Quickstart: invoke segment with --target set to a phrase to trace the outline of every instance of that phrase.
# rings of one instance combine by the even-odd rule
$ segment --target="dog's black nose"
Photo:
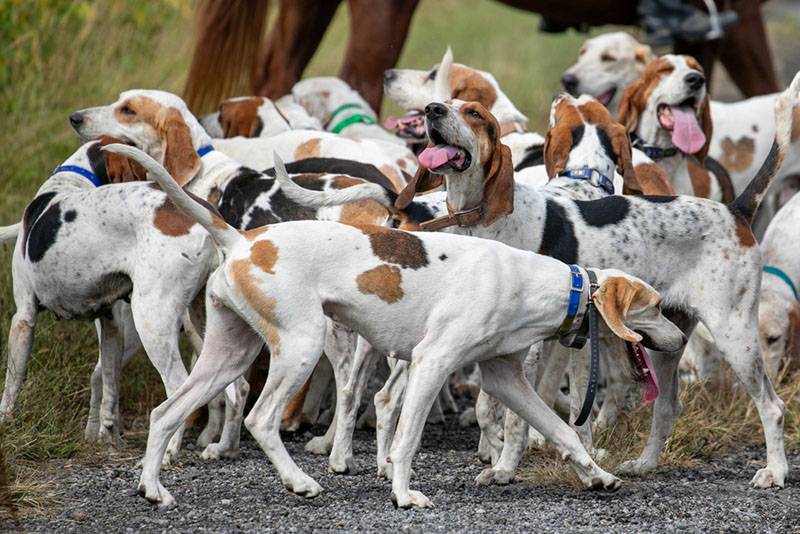
[[[684,80],[688,87],[693,90],[698,90],[702,87],[705,82],[705,78],[702,73],[696,72],[691,72],[685,76]]]
[[[569,93],[574,95],[578,88],[579,83],[579,79],[576,75],[567,73],[563,75],[561,79],[561,83],[565,90]]]
[[[397,74],[395,69],[386,69],[384,72],[383,76],[384,80],[384,83],[388,83],[392,81],[396,78]]]
[[[431,119],[445,116],[447,113],[447,108],[444,104],[440,103],[429,103],[425,108],[425,114],[427,118]]]
[[[83,122],[83,115],[79,112],[73,112],[69,117],[70,124],[71,124],[73,128],[77,128],[81,126]]]

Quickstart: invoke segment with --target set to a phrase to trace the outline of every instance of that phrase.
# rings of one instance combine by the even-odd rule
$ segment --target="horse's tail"
[[[195,114],[214,110],[223,99],[239,94],[250,94],[254,92],[253,82],[259,56],[269,0],[198,0],[196,10],[196,38],[191,66],[184,90],[184,99]]]

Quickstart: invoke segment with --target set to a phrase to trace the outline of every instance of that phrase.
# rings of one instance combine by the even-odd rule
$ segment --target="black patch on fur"
[[[439,260],[444,261],[448,259],[448,256],[446,254],[442,254],[439,256]]]
[[[582,124],[571,130],[572,143],[572,147],[577,147],[580,143],[584,134],[585,126]]]
[[[64,221],[67,222],[73,222],[75,219],[77,214],[75,210],[69,210],[65,212],[64,217]]]
[[[626,218],[630,208],[630,204],[629,200],[620,195],[614,195],[601,199],[589,201],[575,201],[582,217],[589,226],[601,227],[612,224],[616,224]]]
[[[677,196],[672,196],[666,195],[662,196],[654,195],[640,195],[636,197],[653,203],[668,203],[673,201],[677,199]]]
[[[352,177],[360,178],[376,184],[380,185],[390,191],[394,191],[394,187],[389,179],[377,168],[373,165],[346,159],[332,158],[308,158],[286,164],[286,169],[289,174],[300,174],[323,173],[348,175]],[[273,167],[264,171],[265,174],[274,177],[275,172]]]
[[[567,217],[565,209],[555,201],[548,199],[546,203],[546,215],[543,233],[539,253],[552,257],[569,264],[576,263],[578,259],[578,245],[572,222]]]
[[[543,156],[544,152],[544,144],[538,144],[536,145],[532,145],[526,149],[524,157],[515,168],[515,172],[518,172],[523,169],[544,164],[544,160]]]
[[[748,223],[751,223],[756,210],[759,206],[760,200],[759,196],[763,194],[769,184],[771,179],[777,171],[778,166],[782,159],[779,147],[777,143],[773,141],[769,152],[764,162],[757,172],[755,176],[745,189],[732,203],[728,204],[728,208],[733,215],[742,219]]]
[[[261,118],[257,116],[257,126],[252,136],[249,136],[255,138],[260,137],[260,135],[263,129],[263,122]]]
[[[61,210],[59,202],[55,202],[48,207],[35,221],[30,228],[27,239],[27,251],[28,259],[33,262],[37,262],[41,260],[47,251],[55,242],[58,231],[62,225],[61,214]]]
[[[409,218],[411,220],[417,223],[427,222],[435,218],[435,214],[431,210],[429,206],[425,204],[417,202],[411,202],[403,211]]]
[[[286,197],[282,190],[278,189],[270,198],[270,209],[281,221],[302,220],[310,220],[316,218],[316,210],[305,207],[300,205]],[[252,227],[252,220],[247,227]],[[261,226],[264,224],[259,224],[256,226]]]
[[[305,175],[299,175],[295,176],[291,176],[292,180],[303,188],[311,190],[320,191],[324,190],[325,182],[319,179]]]
[[[242,166],[237,176],[229,181],[222,194],[219,205],[219,212],[224,220],[236,228],[242,229],[242,222],[244,215],[248,213],[260,195],[267,193],[274,186],[274,179],[266,179],[259,172]]]
[[[55,192],[48,192],[36,197],[29,203],[24,212],[22,221],[23,223],[21,239],[22,239],[22,249],[23,257],[26,256],[28,232],[56,194]]]
[[[89,158],[93,174],[94,173],[101,185],[109,184],[109,180],[107,172],[105,159],[102,151],[100,142],[92,144],[87,150],[87,154]]]
[[[605,129],[601,127],[596,127],[597,134],[604,151],[607,157],[616,164],[618,159],[616,153],[615,153],[609,136]]]

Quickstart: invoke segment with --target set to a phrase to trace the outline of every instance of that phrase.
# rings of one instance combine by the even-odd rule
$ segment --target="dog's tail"
[[[294,182],[289,176],[285,167],[281,165],[275,165],[275,175],[284,195],[291,200],[303,206],[310,208],[318,208],[346,204],[366,200],[374,200],[391,211],[395,211],[394,204],[397,195],[393,192],[378,184],[366,182],[341,189],[322,191],[307,189]]]
[[[800,92],[800,72],[798,72],[789,87],[778,96],[775,103],[775,136],[770,151],[755,176],[745,189],[729,206],[730,212],[749,223],[751,222],[767,188],[783,162],[786,147],[790,143],[794,108],[798,103],[797,99]]]
[[[187,215],[196,221],[206,229],[224,254],[242,239],[241,234],[216,213],[212,207],[201,199],[190,194],[180,187],[174,179],[163,166],[148,155],[137,148],[127,145],[115,143],[103,147],[102,150],[117,153],[136,161],[144,167],[154,181],[158,183],[173,203]]]
[[[20,222],[7,226],[0,227],[0,243],[10,242],[16,240],[20,231],[21,226]]]

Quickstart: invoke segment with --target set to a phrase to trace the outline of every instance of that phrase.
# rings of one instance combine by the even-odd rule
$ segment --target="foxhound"
[[[309,115],[303,107],[293,101],[290,94],[273,102],[267,97],[237,97],[223,101],[220,105],[218,111],[201,116],[198,120],[212,138],[227,138],[240,136],[247,137],[270,137],[286,131],[295,130],[321,130],[322,126],[317,119]]]
[[[159,482],[160,458],[170,437],[194,409],[208,401],[249,366],[253,349],[266,341],[272,356],[268,382],[245,423],[278,471],[287,490],[311,498],[323,489],[291,460],[278,433],[280,414],[288,399],[304,384],[322,351],[326,316],[334,317],[364,337],[379,351],[410,362],[408,391],[390,456],[393,464],[392,499],[397,507],[430,507],[427,496],[409,488],[412,457],[418,448],[427,412],[448,376],[463,365],[474,362],[481,366],[484,387],[516,410],[553,442],[587,488],[616,491],[621,481],[598,467],[584,449],[575,433],[538,398],[522,372],[521,362],[531,344],[556,334],[570,311],[570,301],[582,310],[590,291],[581,280],[589,280],[584,269],[494,242],[450,235],[406,232],[373,226],[353,227],[331,223],[286,223],[240,232],[186,194],[158,163],[131,146],[114,145],[112,150],[139,161],[168,193],[175,204],[208,230],[225,259],[209,279],[207,293],[207,330],[202,354],[182,388],[153,411],[139,490],[148,501],[169,506],[175,500]],[[677,350],[686,340],[680,330],[659,313],[659,294],[643,282],[618,270],[597,270],[597,288],[592,297],[607,326],[619,336],[666,350]],[[315,250],[314,262],[307,261],[307,250]],[[577,328],[573,320],[564,332]],[[282,164],[276,155],[277,172]]]
[[[423,169],[395,201],[400,208],[417,193],[446,184],[448,215],[434,220],[432,226],[451,232],[499,240],[522,249],[541,252],[570,263],[579,261],[592,266],[621,268],[649,282],[663,295],[665,308],[670,310],[688,334],[698,319],[709,328],[723,355],[754,400],[763,425],[767,447],[767,466],[758,470],[751,481],[756,487],[783,486],[788,469],[783,440],[783,405],[764,370],[758,342],[757,309],[762,259],[749,225],[766,188],[780,166],[783,152],[790,140],[793,108],[800,88],[800,75],[776,101],[776,135],[770,155],[745,191],[727,206],[706,199],[682,196],[609,197],[592,201],[578,201],[514,183],[509,150],[499,142],[499,123],[478,103],[429,104],[425,109],[433,169]],[[652,358],[662,394],[656,399],[650,438],[639,459],[623,463],[621,471],[640,473],[653,470],[680,407],[677,371],[681,350]],[[560,141],[565,155],[550,167],[554,174],[568,169],[572,135]],[[396,199],[378,187],[366,186],[384,205]],[[664,264],[663,258],[681,257],[686,261]],[[618,152],[614,158],[618,165],[626,163]]]

